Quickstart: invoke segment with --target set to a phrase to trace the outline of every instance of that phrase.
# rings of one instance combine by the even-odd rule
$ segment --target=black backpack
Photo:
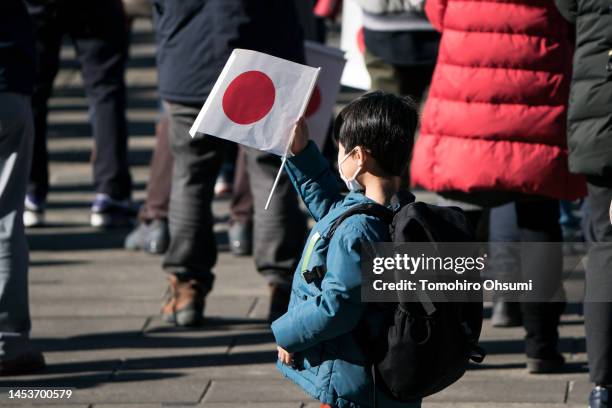
[[[354,333],[356,340],[362,347],[371,364],[374,385],[398,401],[407,402],[418,400],[438,392],[452,384],[462,377],[471,361],[479,363],[483,361],[486,353],[478,344],[483,318],[483,301],[459,303],[435,302],[425,305],[420,302],[403,302],[398,298],[398,303],[374,303],[369,306],[380,308],[383,313],[386,336],[372,336],[363,322]],[[406,191],[400,202],[409,202],[394,213],[387,208],[377,204],[364,204],[353,207],[333,222],[328,235],[330,240],[340,224],[350,216],[358,214],[368,214],[383,220],[390,225],[390,236],[393,242],[473,242],[475,238],[472,226],[461,209],[454,207],[442,207],[414,201],[414,196]]]

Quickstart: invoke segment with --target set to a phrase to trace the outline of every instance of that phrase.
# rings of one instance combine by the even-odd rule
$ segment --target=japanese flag
[[[351,87],[366,90],[370,89],[371,85],[371,79],[367,70],[364,57],[365,48],[363,22],[363,13],[358,3],[353,0],[344,0],[343,7],[342,17],[341,48],[346,51],[347,63],[341,80],[342,84]]]
[[[311,66],[322,67],[322,69],[305,114],[306,122],[308,126],[310,137],[318,146],[322,150],[327,136],[332,117],[333,111],[340,89],[340,81],[346,61],[344,57],[344,52],[338,49],[322,45],[315,42],[305,41],[306,62]]]
[[[281,156],[286,155],[295,123],[304,113],[317,80],[320,69],[302,65],[251,50],[237,49],[232,53],[190,131],[192,138],[198,132],[207,134],[232,141]]]

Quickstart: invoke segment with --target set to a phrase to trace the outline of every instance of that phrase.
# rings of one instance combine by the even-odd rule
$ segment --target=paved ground
[[[40,375],[1,379],[0,386],[70,386],[76,388],[71,400],[62,402],[81,406],[118,406],[201,405],[208,407],[256,407],[279,408],[317,407],[297,388],[281,378],[274,368],[275,346],[264,319],[267,309],[267,295],[264,280],[255,273],[252,258],[233,258],[227,251],[225,231],[228,202],[220,201],[214,203],[221,252],[217,269],[217,284],[207,303],[208,325],[198,330],[178,330],[159,321],[157,317],[164,288],[164,277],[160,269],[160,258],[121,250],[124,231],[100,232],[88,227],[89,206],[93,197],[89,156],[92,145],[91,131],[87,124],[87,106],[69,46],[64,51],[64,66],[57,80],[57,90],[52,100],[50,139],[52,186],[48,213],[49,227],[30,231],[31,254],[30,291],[34,343],[45,352],[50,367]],[[545,408],[586,406],[584,401],[589,389],[585,366],[583,323],[578,307],[571,307],[562,324],[561,348],[569,362],[567,375],[528,376],[524,370],[522,329],[498,330],[486,323],[483,342],[489,353],[486,363],[470,371],[459,383],[426,401],[425,407],[483,408],[488,407]],[[129,112],[131,136],[130,144],[137,198],[141,199],[146,182],[157,107],[152,38],[146,24],[140,23],[135,33],[128,79],[130,85]],[[1,405],[21,405],[3,395]]]

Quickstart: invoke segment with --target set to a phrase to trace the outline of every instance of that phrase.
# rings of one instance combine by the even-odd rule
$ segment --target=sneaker
[[[518,327],[522,327],[522,316],[520,306],[520,304],[516,302],[496,301],[493,306],[493,310],[491,320],[492,327],[499,327],[503,328]]]
[[[233,189],[233,185],[229,182],[221,174],[217,179],[215,183],[214,190],[214,194],[216,198],[223,198],[231,196]]]
[[[144,243],[144,250],[151,254],[162,254],[166,252],[170,241],[169,236],[168,222],[164,219],[157,219],[159,220],[154,220],[149,224],[147,234]]]
[[[252,240],[253,228],[251,223],[233,222],[228,229],[228,235],[230,250],[234,256],[250,256],[252,253],[252,247],[253,245]]]
[[[25,204],[23,218],[24,226],[27,228],[44,226],[45,222],[45,204],[44,200],[40,200],[32,195],[28,194],[25,198]]]
[[[233,162],[225,162],[222,166],[216,180],[214,188],[214,193],[216,198],[222,198],[227,197],[232,195],[233,189],[234,171],[235,173]]]
[[[541,374],[558,373],[562,371],[565,363],[565,358],[559,353],[552,358],[543,359],[533,358],[527,358],[527,369],[530,374]]]
[[[195,279],[182,279],[171,273],[168,278],[169,282],[165,303],[161,310],[161,318],[163,321],[184,327],[197,326],[201,325],[204,320],[203,314],[205,303],[205,298],[210,289]]]
[[[39,351],[34,351],[30,350],[12,359],[4,360],[0,360],[0,376],[8,376],[29,374],[44,369],[46,365],[43,354]]]
[[[596,386],[591,392],[589,398],[589,408],[611,408],[609,397],[609,389],[605,387],[601,386]]]
[[[291,291],[290,286],[285,285],[273,284],[269,284],[270,294],[270,305],[267,322],[271,323],[286,313],[289,305]]]
[[[571,243],[582,242],[584,241],[583,233],[580,225],[561,225],[563,240],[565,242]]]
[[[135,229],[129,233],[124,242],[124,248],[128,250],[138,251],[143,250],[151,254],[162,254],[166,252],[169,244],[169,233],[167,220],[154,220],[149,223],[139,223]]]
[[[111,198],[107,195],[98,193],[92,205],[90,222],[92,227],[104,228],[109,227],[113,227],[128,226],[133,224],[134,217],[136,216],[136,211],[129,199],[121,200],[116,200]]]
[[[145,245],[145,239],[147,235],[149,229],[148,224],[144,223],[139,223],[126,237],[124,243],[124,247],[126,250],[139,251],[144,249]]]

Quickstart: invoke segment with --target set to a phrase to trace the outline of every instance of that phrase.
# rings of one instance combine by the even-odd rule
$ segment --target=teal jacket
[[[277,344],[295,355],[293,367],[277,362],[279,370],[315,399],[335,407],[344,408],[373,407],[374,389],[370,370],[363,352],[352,333],[362,318],[367,320],[371,328],[382,322],[381,316],[361,302],[361,281],[360,250],[362,243],[389,241],[388,228],[383,221],[368,215],[355,215],[344,221],[330,240],[326,237],[334,220],[351,207],[368,202],[375,203],[359,192],[352,192],[345,196],[341,195],[337,179],[332,173],[328,163],[319,152],[312,141],[302,152],[287,161],[286,169],[291,180],[316,222],[310,234],[293,280],[291,298],[287,313],[272,323],[272,329]],[[421,403],[407,404],[393,401],[377,391],[377,407],[390,408],[419,408]],[[327,271],[323,278],[308,284],[301,273],[324,265]]]

